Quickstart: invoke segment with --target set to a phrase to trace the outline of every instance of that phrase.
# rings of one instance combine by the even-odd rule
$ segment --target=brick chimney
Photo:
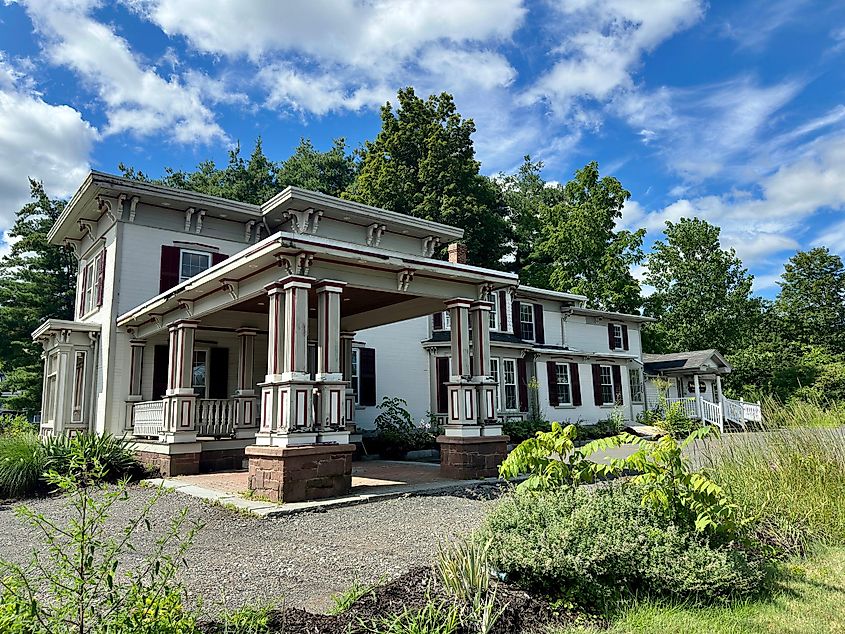
[[[467,263],[467,258],[468,250],[466,244],[459,242],[455,242],[448,245],[448,261],[452,263],[465,264]]]

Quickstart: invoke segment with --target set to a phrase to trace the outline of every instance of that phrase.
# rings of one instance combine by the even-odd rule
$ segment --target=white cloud
[[[154,67],[145,67],[131,50],[128,42],[107,26],[92,18],[89,13],[100,4],[94,0],[25,0],[25,6],[37,29],[44,38],[43,51],[51,62],[72,68],[96,93],[105,106],[108,123],[102,131],[107,135],[127,133],[143,136],[162,132],[179,142],[207,142],[226,138],[213,113],[203,102],[203,96],[196,81],[188,85],[177,76],[166,79],[159,75]]]
[[[45,102],[35,90],[31,80],[18,72],[0,53],[0,231],[5,231],[11,226],[15,213],[29,198],[28,177],[43,181],[48,194],[52,196],[67,196],[79,185],[87,173],[92,146],[97,137],[97,131],[83,119],[81,113],[66,105],[53,105]]]
[[[722,24],[722,31],[725,36],[735,40],[740,48],[758,49],[763,47],[776,31],[789,24],[795,22],[796,17],[805,12],[808,4],[807,0],[756,0],[745,5]]]
[[[558,116],[565,116],[581,109],[578,102],[583,99],[604,101],[610,98],[617,89],[633,86],[632,73],[645,55],[674,34],[692,25],[703,16],[703,3],[698,0],[559,0],[554,3],[559,15],[562,43],[553,54],[557,59],[550,69],[521,97],[527,103],[545,101]]]

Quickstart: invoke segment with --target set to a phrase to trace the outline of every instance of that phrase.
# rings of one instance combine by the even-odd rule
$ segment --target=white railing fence
[[[725,408],[725,415],[726,419],[743,424],[747,422],[762,422],[762,409],[760,403],[755,403],[747,402],[741,399],[737,400],[724,398]]]
[[[701,398],[701,417],[703,422],[715,425],[723,431],[723,426],[722,409],[721,405]]]
[[[677,398],[671,397],[666,399],[669,405],[676,403],[681,403],[687,417],[692,418],[700,418],[697,409],[695,397],[685,397]]]
[[[158,437],[162,432],[164,420],[164,401],[160,400],[134,403],[133,409],[133,435],[140,437]]]
[[[235,426],[236,401],[232,399],[199,399],[197,403],[197,435],[218,438],[234,436]]]

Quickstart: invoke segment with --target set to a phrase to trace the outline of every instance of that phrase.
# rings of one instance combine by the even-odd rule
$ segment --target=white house
[[[355,424],[371,427],[381,395],[407,398],[415,417],[434,411],[446,425],[440,438],[442,471],[457,478],[493,475],[508,446],[501,427],[503,418],[536,412],[550,419],[597,421],[618,407],[629,420],[647,406],[639,328],[648,318],[590,310],[583,297],[520,286],[517,275],[466,265],[463,230],[289,186],[262,205],[252,205],[92,171],[49,232],[50,243],[71,245],[80,263],[74,320],[47,320],[32,336],[43,344],[45,365],[41,425],[45,435],[87,430],[132,436],[138,455],[167,475],[239,467],[248,456],[251,488],[273,499],[293,500],[336,495],[349,488]],[[440,244],[449,244],[449,261],[432,258]]]

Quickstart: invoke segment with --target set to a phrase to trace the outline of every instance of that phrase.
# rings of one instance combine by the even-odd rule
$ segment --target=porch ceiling
[[[293,274],[306,275],[319,279],[347,282],[342,311],[342,328],[354,330],[400,321],[440,310],[444,300],[459,297],[477,299],[485,286],[492,289],[517,285],[517,275],[466,265],[458,264],[308,235],[278,232],[189,280],[131,310],[118,318],[117,325],[134,331],[136,336],[147,337],[182,319],[199,319],[227,309],[248,312],[267,311],[260,304],[266,296],[265,286]]]

